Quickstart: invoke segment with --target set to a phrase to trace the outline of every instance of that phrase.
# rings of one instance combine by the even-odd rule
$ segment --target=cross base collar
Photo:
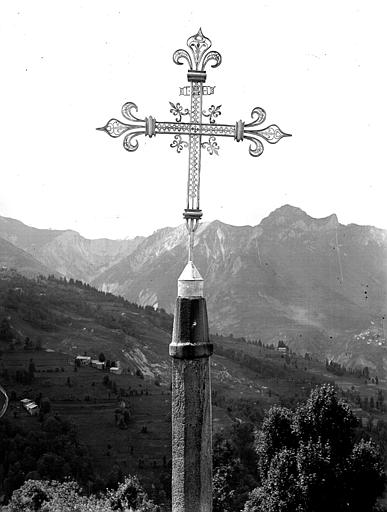
[[[206,80],[206,73],[205,71],[189,70],[187,76],[187,80],[190,82],[200,82],[204,83]]]
[[[201,219],[203,214],[201,209],[185,209],[183,215],[184,219],[188,220],[189,219],[194,219],[199,220]]]

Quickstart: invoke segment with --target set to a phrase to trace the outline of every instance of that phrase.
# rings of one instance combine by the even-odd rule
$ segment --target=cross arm
[[[115,138],[125,134],[123,145],[127,151],[135,151],[138,147],[138,140],[133,141],[139,134],[152,137],[158,134],[170,134],[175,135],[174,142],[170,145],[177,148],[179,153],[187,143],[182,140],[182,136],[186,135],[190,136],[195,135],[209,136],[208,148],[210,153],[213,154],[210,149],[214,147],[214,137],[232,137],[238,142],[246,139],[251,141],[249,152],[251,156],[260,156],[264,150],[261,138],[271,144],[276,144],[281,138],[291,136],[283,132],[277,125],[273,124],[258,130],[259,125],[263,123],[266,117],[265,111],[258,107],[254,108],[251,114],[253,121],[247,124],[241,120],[233,124],[195,123],[184,123],[179,121],[165,122],[159,122],[151,116],[140,119],[134,114],[138,109],[134,103],[128,101],[122,108],[122,114],[128,122],[122,122],[114,118],[110,119],[105,126],[97,129],[105,132]]]

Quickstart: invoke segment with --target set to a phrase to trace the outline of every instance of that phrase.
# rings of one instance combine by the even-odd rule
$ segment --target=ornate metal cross
[[[220,106],[211,105],[207,110],[203,110],[203,96],[213,95],[215,87],[204,85],[207,77],[205,67],[209,62],[213,62],[212,67],[218,67],[221,62],[221,55],[215,51],[209,51],[212,42],[199,29],[198,33],[188,39],[187,43],[190,53],[183,49],[177,50],[173,56],[173,61],[179,65],[183,64],[182,60],[186,60],[189,66],[187,78],[190,85],[180,88],[180,96],[190,96],[190,109],[184,108],[179,102],[175,103],[170,102],[170,111],[175,117],[175,122],[160,122],[151,116],[140,119],[134,114],[139,110],[134,103],[128,102],[124,104],[121,111],[124,118],[128,121],[124,123],[114,118],[110,119],[104,127],[97,129],[104,131],[115,138],[125,134],[123,145],[126,150],[131,152],[138,149],[138,141],[133,139],[142,134],[151,137],[161,134],[174,135],[173,142],[169,145],[179,153],[187,146],[189,151],[189,163],[186,207],[183,215],[186,221],[189,237],[188,261],[192,261],[192,255],[194,239],[194,233],[202,216],[202,212],[200,208],[200,186],[201,150],[206,149],[210,155],[218,154],[219,148],[216,137],[232,137],[238,142],[246,139],[251,141],[249,152],[251,156],[257,157],[261,155],[264,149],[261,138],[272,144],[277,143],[281,138],[291,136],[280,130],[278,126],[274,124],[262,129],[257,128],[265,121],[266,113],[261,107],[255,107],[252,111],[251,116],[253,120],[247,124],[241,120],[233,124],[216,124],[216,119],[221,115]],[[182,122],[184,116],[189,116],[190,122]],[[203,122],[203,116],[207,118],[209,122]],[[188,136],[188,142],[183,139]]]

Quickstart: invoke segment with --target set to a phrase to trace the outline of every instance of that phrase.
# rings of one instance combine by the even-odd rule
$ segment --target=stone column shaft
[[[205,300],[201,295],[191,295],[198,292],[197,284],[202,287],[202,279],[198,273],[199,278],[193,279],[189,282],[179,279],[179,296],[176,303],[172,342],[169,347],[172,359],[172,512],[212,512],[212,422],[211,399],[210,362],[212,347],[209,341],[207,313]]]

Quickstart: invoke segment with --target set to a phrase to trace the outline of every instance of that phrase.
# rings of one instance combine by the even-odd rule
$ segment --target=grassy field
[[[57,414],[68,419],[75,425],[80,441],[89,447],[96,472],[106,479],[114,464],[118,464],[124,473],[138,474],[149,487],[166,467],[171,458],[171,393],[168,385],[157,386],[152,382],[131,374],[114,375],[89,367],[81,367],[74,371],[75,365],[72,357],[58,352],[42,351],[20,351],[3,353],[1,365],[7,368],[10,375],[28,367],[32,358],[36,369],[32,384],[24,385],[12,381],[7,386],[8,394],[15,392],[17,401],[11,401],[7,414],[28,430],[40,428],[37,417],[30,417],[18,402],[22,398],[34,399],[41,393],[50,400],[53,414]],[[214,429],[223,428],[232,422],[229,416],[221,407],[214,407],[213,415]],[[115,417],[117,410],[122,410],[123,401],[130,414],[130,421],[126,428],[118,428]],[[101,382],[106,375],[120,388],[129,394],[121,399]]]

